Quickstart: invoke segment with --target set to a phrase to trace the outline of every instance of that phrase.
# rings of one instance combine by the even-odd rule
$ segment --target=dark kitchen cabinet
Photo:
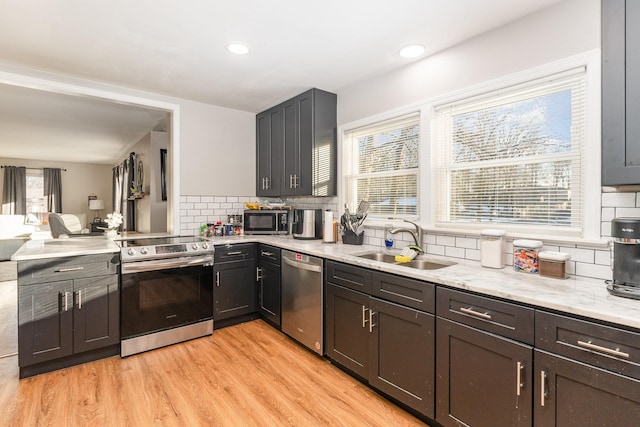
[[[256,116],[256,150],[257,182],[256,195],[262,197],[275,197],[280,195],[282,176],[282,158],[281,154],[283,151],[282,131],[283,125],[283,110],[279,107],[275,107]]]
[[[256,116],[257,140],[257,196],[299,196],[303,195],[324,196],[332,196],[336,194],[337,130],[337,99],[335,94],[316,89],[312,89]]]
[[[239,316],[257,312],[257,277],[256,248],[254,243],[216,246],[214,257],[214,276],[215,284],[213,292],[214,300],[214,327],[215,321],[233,318]]]
[[[640,123],[637,119],[640,114],[640,54],[640,2],[633,0],[602,0],[602,7],[602,185],[609,186],[631,185],[640,184]]]
[[[640,333],[598,323],[540,311],[536,311],[536,332],[534,410],[536,426],[585,426],[614,427],[637,426],[640,422]]]
[[[442,288],[437,289],[436,349],[436,421],[446,427],[463,425],[477,427],[516,426],[532,426],[533,366],[533,329],[533,310],[500,301]],[[499,330],[505,330],[504,336],[496,335]],[[517,342],[518,338],[528,342]]]
[[[258,310],[260,314],[264,319],[277,328],[281,328],[281,249],[260,243],[258,250],[258,277],[259,281],[258,298]]]
[[[18,336],[20,376],[24,377],[119,353],[119,285],[117,271],[120,256],[112,254],[102,254],[65,258],[55,258],[18,262]]]
[[[433,417],[434,409],[434,315],[419,310],[375,297],[368,294],[329,282],[335,277],[352,278],[345,283],[357,282],[367,276],[370,282],[362,288],[371,289],[372,282],[377,283],[409,281],[419,283],[411,280],[338,263],[327,262],[326,307],[326,340],[327,356],[339,365],[356,375],[376,389],[428,417]],[[434,288],[432,284],[421,282],[421,286]]]

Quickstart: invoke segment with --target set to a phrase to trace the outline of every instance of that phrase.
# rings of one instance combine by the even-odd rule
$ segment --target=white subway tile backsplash
[[[455,246],[455,237],[452,236],[438,235],[436,237],[436,244],[444,246]]]
[[[244,203],[259,200],[255,195],[243,196],[217,196],[213,195],[199,196],[180,195],[180,234],[198,234],[201,223],[221,221],[226,222],[228,214],[240,214],[244,209]],[[610,265],[610,254],[608,250],[584,248],[574,244],[564,245],[545,245],[542,250],[569,252],[573,258],[567,263],[567,270],[570,275],[603,279],[610,279],[612,275]],[[479,239],[473,236],[463,236],[459,237],[433,233],[425,233],[422,244],[427,254],[479,261],[481,256]],[[611,220],[616,217],[628,216],[640,217],[640,193],[632,192],[606,192],[602,194],[601,224],[601,236],[605,239],[610,236]],[[342,211],[337,197],[297,197],[283,200],[288,204],[296,208],[327,209],[335,211],[338,219]],[[384,228],[366,228],[365,233],[365,243],[384,248]],[[414,242],[409,233],[399,233],[394,236],[394,249],[400,249]],[[513,268],[513,247],[512,240],[506,240],[504,257],[506,268]]]
[[[575,274],[579,276],[586,277],[596,278],[597,279],[608,280],[612,279],[612,271],[609,266],[592,264],[587,263],[575,262]],[[605,286],[604,282],[602,286]]]
[[[472,249],[476,249],[477,247],[477,243],[478,239],[477,238],[457,237],[455,239],[455,246],[461,248]]]
[[[602,194],[602,207],[636,207],[636,193],[628,192],[607,192]]]

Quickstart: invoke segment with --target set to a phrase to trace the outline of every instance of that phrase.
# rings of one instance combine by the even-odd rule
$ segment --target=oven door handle
[[[169,259],[141,261],[122,263],[121,270],[121,274],[127,274],[168,269],[199,266],[213,266],[213,256],[205,256],[203,257],[185,257]]]

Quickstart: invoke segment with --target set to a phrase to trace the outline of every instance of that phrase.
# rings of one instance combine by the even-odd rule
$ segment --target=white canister
[[[543,241],[533,240],[528,240],[522,239],[522,240],[513,240],[514,252],[514,256],[513,263],[515,271],[538,274],[539,270],[539,259],[538,252],[543,245]]]
[[[480,247],[481,251],[481,264],[483,267],[496,268],[502,268],[505,266],[504,257],[504,239],[505,231],[496,229],[483,229],[481,232],[481,243]]]

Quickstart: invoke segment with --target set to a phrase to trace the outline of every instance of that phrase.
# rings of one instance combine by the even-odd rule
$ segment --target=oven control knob
[[[192,245],[192,249],[194,250],[197,250],[199,247],[197,243],[195,243]]]
[[[148,249],[145,247],[144,247],[140,249],[140,253],[143,255],[147,254],[148,253]]]
[[[136,253],[135,249],[131,248],[129,248],[127,252],[128,255],[132,256],[136,254]]]
[[[208,243],[204,242],[202,244],[202,248],[206,250],[206,248],[207,250],[209,246]]]

